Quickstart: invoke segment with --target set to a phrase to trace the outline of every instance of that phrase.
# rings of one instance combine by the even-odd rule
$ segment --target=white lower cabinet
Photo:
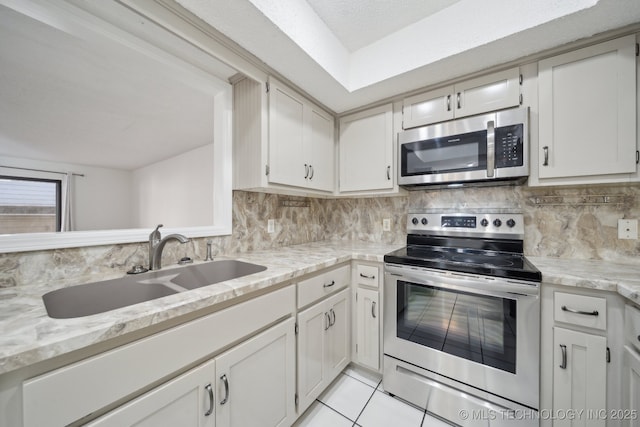
[[[623,373],[623,412],[622,414],[626,419],[624,424],[632,427],[640,427],[640,355],[633,347],[625,346]]]
[[[216,358],[216,381],[217,385],[216,414],[216,426],[242,427],[247,426],[290,426],[295,420],[295,319],[290,319],[231,349]]]
[[[298,350],[298,413],[301,414],[319,395],[347,365],[350,361],[350,301],[348,288],[335,294],[298,313],[298,321],[299,329],[297,346]]]
[[[213,359],[160,386],[89,424],[93,427],[118,427],[127,425],[158,427],[253,426],[289,426],[295,421],[295,348],[294,319],[289,319],[234,347]]]
[[[581,418],[582,425],[589,426],[605,426],[605,417],[596,416],[598,411],[607,409],[606,377],[607,367],[607,337],[562,328],[554,327],[554,359],[553,404],[554,414],[559,414],[570,411],[587,414]],[[575,426],[574,420],[569,417],[559,417],[554,420],[553,426]]]
[[[380,327],[379,316],[381,311],[379,305],[379,295],[378,291],[362,288],[357,289],[356,312],[356,348],[357,362],[362,365],[376,371],[380,370]]]
[[[365,368],[382,373],[382,320],[383,312],[381,308],[383,295],[380,291],[382,282],[381,275],[383,268],[382,263],[372,263],[354,262],[352,270],[353,298],[355,299],[353,321],[354,342],[352,348],[352,356],[353,362]]]
[[[617,427],[623,425],[622,411],[624,407],[622,396],[624,351],[624,299],[614,292],[542,283],[541,292],[540,410],[540,427],[562,426]]]
[[[215,426],[215,417],[212,412],[215,406],[212,385],[215,378],[215,362],[211,360],[166,383],[96,420],[87,425],[91,427],[111,427],[132,426],[143,427],[184,426],[211,427]]]

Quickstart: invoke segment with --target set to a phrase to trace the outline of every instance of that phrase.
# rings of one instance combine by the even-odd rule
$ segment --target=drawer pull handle
[[[359,273],[360,277],[367,279],[374,279],[376,278],[375,275],[371,275],[371,276],[363,274],[364,273]]]
[[[566,345],[562,345],[562,343],[560,346],[562,354],[562,361],[560,365],[558,366],[562,369],[566,369],[567,367],[567,358]]]
[[[572,309],[565,306],[561,306],[562,311],[568,312],[576,314],[594,316],[598,316],[599,312],[596,310],[591,311],[591,312],[579,310]]]
[[[227,378],[226,375],[222,375],[220,378],[223,382],[225,389],[225,396],[223,400],[219,402],[222,406],[223,405],[228,402],[230,392],[229,391],[229,383]]]
[[[204,416],[209,416],[213,413],[214,407],[214,397],[212,388],[211,384],[207,384],[209,385],[205,386],[205,390],[207,391],[209,399],[209,409],[205,412]]]
[[[327,284],[323,284],[323,287],[326,288],[331,287],[335,285],[335,280],[332,280],[331,282]]]

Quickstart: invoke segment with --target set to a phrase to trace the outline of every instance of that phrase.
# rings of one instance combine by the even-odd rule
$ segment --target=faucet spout
[[[158,270],[162,268],[161,263],[162,253],[167,242],[171,240],[177,240],[183,244],[189,242],[189,239],[183,235],[179,234],[171,234],[161,239],[155,244],[151,245],[150,241],[150,270]]]

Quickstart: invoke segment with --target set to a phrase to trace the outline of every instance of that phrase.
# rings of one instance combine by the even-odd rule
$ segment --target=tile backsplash
[[[167,245],[162,261],[166,266],[184,256],[204,260],[207,240],[213,240],[214,255],[237,253],[332,239],[371,241],[402,244],[406,236],[406,214],[411,211],[446,209],[466,210],[500,208],[523,212],[525,219],[525,251],[526,255],[584,259],[598,259],[626,263],[640,263],[640,240],[618,240],[617,235],[617,220],[621,218],[640,219],[640,183],[605,187],[530,188],[526,186],[489,187],[412,191],[403,196],[393,197],[331,199],[304,198],[252,192],[233,191],[233,228],[231,236],[195,239],[184,245],[172,242]],[[0,254],[0,288],[49,282],[70,284],[88,282],[97,274],[104,278],[120,276],[134,265],[147,263],[147,243],[126,244],[55,250]],[[267,233],[267,219],[275,219],[275,232]],[[391,231],[382,231],[382,223],[385,218],[391,219]]]

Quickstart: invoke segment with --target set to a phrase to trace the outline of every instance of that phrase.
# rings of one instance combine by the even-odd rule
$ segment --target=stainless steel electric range
[[[413,213],[408,216],[407,247],[385,255],[384,313],[384,367],[383,384],[385,391],[398,396],[456,424],[466,426],[491,425],[538,425],[539,391],[540,302],[539,297],[541,274],[523,255],[524,216],[516,213]]]

